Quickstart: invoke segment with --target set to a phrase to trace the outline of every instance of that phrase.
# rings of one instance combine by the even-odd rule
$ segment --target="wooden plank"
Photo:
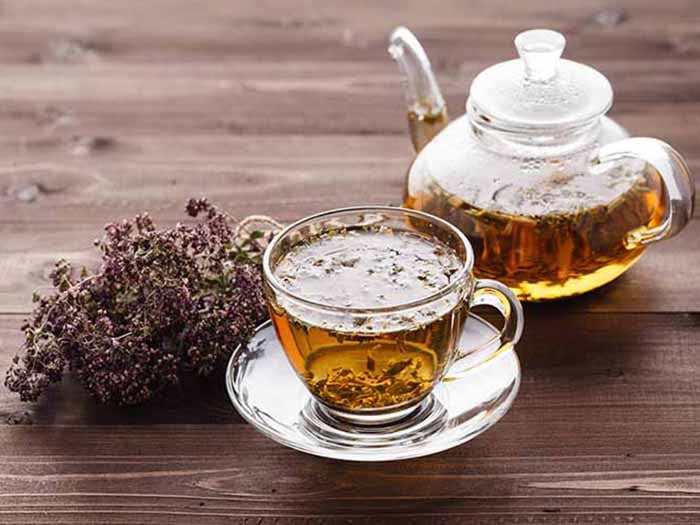
[[[530,27],[549,27],[567,32],[571,48],[580,50],[585,42],[590,52],[579,51],[580,58],[591,59],[599,55],[632,58],[698,57],[698,43],[696,29],[700,16],[691,0],[665,2],[620,0],[612,6],[605,0],[570,3],[564,7],[548,1],[520,3],[506,0],[472,2],[468,6],[456,0],[441,3],[438,9],[429,2],[343,2],[339,0],[291,6],[284,1],[208,3],[206,7],[193,3],[162,0],[99,5],[74,0],[59,2],[44,1],[6,2],[0,22],[0,59],[7,63],[93,64],[113,60],[152,62],[168,60],[197,60],[219,57],[278,59],[305,57],[323,61],[352,60],[369,56],[378,61],[389,29],[400,23],[413,27],[430,45],[448,60],[461,59],[466,55],[486,60],[513,55],[511,40],[517,32]]]
[[[411,160],[411,150],[403,136],[310,136],[292,135],[283,137],[255,136],[205,138],[200,136],[170,137],[132,136],[112,142],[105,139],[89,141],[67,137],[23,146],[3,144],[8,153],[25,148],[15,159],[26,159],[0,167],[4,198],[0,213],[0,230],[3,234],[1,266],[4,278],[0,286],[0,312],[27,312],[32,289],[47,285],[46,275],[56,258],[64,257],[81,263],[95,260],[91,244],[105,223],[147,210],[166,225],[183,218],[182,207],[188,197],[205,194],[239,217],[252,213],[269,213],[281,220],[290,220],[331,207],[359,204],[399,204],[405,168]],[[692,283],[699,282],[692,256],[699,238],[693,229],[667,245],[688,254],[680,257],[667,250],[652,249],[633,271],[602,294],[589,296],[574,306],[586,310],[631,311],[676,311],[697,308]],[[21,191],[34,187],[39,189],[35,202],[22,202]],[[668,128],[682,131],[686,115],[676,110],[676,125]],[[700,160],[690,159],[692,168],[700,167]]]
[[[174,221],[183,219],[183,205],[189,197],[205,194],[239,216],[249,213],[271,213],[281,220],[290,220],[325,206],[348,203],[400,203],[404,175],[411,158],[410,144],[401,137],[358,137],[288,136],[277,138],[256,136],[252,137],[157,139],[150,137],[121,141],[99,152],[91,151],[84,155],[62,150],[64,146],[55,146],[56,154],[24,156],[28,162],[0,167],[1,181],[5,196],[0,212],[0,226],[9,232],[11,224],[50,223],[56,225],[62,222],[100,227],[106,222],[148,210],[161,220]],[[22,199],[21,190],[36,185],[40,190],[35,200],[29,203]],[[19,248],[6,245],[4,250],[13,251]]]
[[[606,413],[615,414],[627,407],[645,411],[645,420],[674,422],[674,430],[678,428],[678,411],[700,410],[700,386],[697,381],[697,357],[700,350],[700,314],[577,314],[558,308],[546,306],[526,308],[526,330],[518,351],[524,370],[523,382],[514,413],[521,413],[525,422],[529,413],[533,425],[558,424],[568,409],[576,410],[581,424],[587,424]],[[17,420],[44,425],[159,424],[170,423],[236,423],[241,421],[230,405],[223,387],[223,379],[219,374],[206,381],[186,385],[186,402],[180,405],[181,397],[168,395],[162,402],[129,410],[106,409],[91,400],[71,378],[53,388],[49,396],[37,404],[23,404],[4,387],[0,388],[0,424]],[[4,372],[21,344],[21,316],[0,316],[0,371]],[[689,428],[700,428],[700,420],[688,422]],[[561,414],[555,417],[547,414],[551,410]]]
[[[497,427],[471,443],[437,456],[405,462],[371,465],[342,463],[310,457],[287,449],[258,434],[247,424],[192,425],[183,422],[238,422],[221,392],[205,393],[196,405],[163,412],[161,405],[131,412],[97,407],[71,384],[55,388],[51,399],[23,409],[4,391],[0,411],[11,421],[25,424],[0,426],[0,516],[16,522],[122,522],[148,519],[158,523],[212,522],[228,519],[262,518],[261,523],[302,523],[302,517],[325,522],[352,520],[359,523],[416,521],[435,523],[471,518],[507,524],[531,520],[547,523],[601,522],[605,519],[632,520],[636,523],[691,523],[698,518],[700,413],[695,361],[700,344],[698,315],[625,315],[622,320],[604,315],[572,315],[542,308],[529,316],[529,328],[518,350],[523,362],[524,382],[516,406]],[[0,333],[0,368],[6,368],[10,345],[17,345],[16,318],[4,316]],[[624,321],[625,332],[616,329]]]
[[[107,137],[118,143],[137,135],[204,135],[287,134],[405,134],[405,118],[398,71],[383,47],[377,50],[380,60],[320,64],[314,61],[212,61],[202,64],[164,64],[73,66],[8,66],[0,80],[0,127],[2,139],[25,147],[14,153],[38,153],[57,145],[72,150],[71,138]],[[695,125],[690,118],[700,101],[700,75],[695,61],[610,59],[602,57],[598,67],[610,78],[616,97],[613,114],[634,132],[663,138],[683,148],[698,145],[695,137],[677,124]],[[454,116],[462,115],[469,85],[476,74],[490,63],[503,59],[505,55],[495,55],[491,61],[473,62],[467,57],[453,64],[437,67],[438,78]],[[443,60],[441,53],[435,53],[436,65]]]
[[[290,518],[343,519],[427,519],[488,518],[494,523],[519,523],[530,518],[540,523],[574,522],[603,523],[603,518],[648,523],[684,523],[697,521],[700,511],[697,495],[700,477],[700,459],[696,450],[683,452],[648,451],[666,440],[666,428],[650,419],[642,436],[638,435],[638,418],[647,415],[643,409],[632,415],[628,409],[602,416],[595,422],[576,420],[576,409],[564,413],[554,410],[551,416],[564,416],[557,425],[539,425],[534,421],[505,423],[474,442],[438,456],[397,463],[351,464],[315,458],[280,447],[245,425],[90,427],[51,427],[52,441],[45,438],[48,428],[38,426],[0,427],[0,442],[7,453],[0,465],[0,516],[16,519],[98,521],[109,519],[172,519],[171,523],[185,523],[195,519],[265,517],[287,523]],[[698,437],[697,425],[691,432],[681,428],[673,444],[684,442],[687,450]],[[677,414],[692,420],[699,413],[682,410]],[[522,447],[522,443],[548,443],[538,448]],[[550,431],[557,439],[542,439],[542,433]]]
[[[652,246],[639,262],[624,275],[609,285],[578,298],[542,306],[553,311],[584,312],[699,312],[698,288],[700,273],[695,256],[700,248],[700,222],[694,220],[683,234],[658,246]],[[97,253],[91,244],[93,239],[100,236],[102,230],[97,227],[71,226],[53,227],[49,225],[2,228],[4,247],[9,246],[0,259],[0,313],[27,313],[31,308],[31,297],[34,290],[50,291],[48,275],[56,260],[62,258],[91,266],[98,264]],[[353,195],[330,197],[322,194],[308,196],[303,204],[309,211],[362,202],[353,199]],[[294,218],[292,209],[298,202],[287,202],[280,210],[287,210],[285,217]],[[381,199],[374,198],[367,202],[384,203]],[[245,207],[240,214],[254,210]]]
[[[324,208],[347,204],[400,204],[406,172],[413,155],[407,138],[400,136],[317,135],[251,136],[133,136],[116,139],[102,135],[80,135],[24,144],[0,143],[0,153],[10,160],[0,164],[0,228],[7,230],[12,225],[50,224],[54,226],[64,223],[101,228],[106,222],[147,211],[165,221],[182,220],[182,204],[191,196],[207,195],[237,215],[252,213],[269,213],[281,220],[291,220],[319,210],[318,203]],[[700,169],[700,157],[692,149],[688,161],[692,171]],[[677,110],[674,129],[682,128],[686,115]],[[33,187],[39,191],[28,197],[22,191]],[[5,250],[12,251],[17,248],[6,245]]]

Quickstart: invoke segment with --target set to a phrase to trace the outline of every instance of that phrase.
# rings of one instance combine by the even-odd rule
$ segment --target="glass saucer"
[[[230,359],[226,373],[227,390],[234,406],[243,417],[265,435],[286,446],[314,455],[336,459],[362,461],[387,461],[424,456],[454,447],[472,439],[494,424],[507,412],[517,393],[521,376],[518,358],[512,349],[504,352],[487,362],[457,377],[447,376],[407,417],[391,424],[379,426],[361,426],[341,422],[329,416],[311,396],[289,363],[269,321],[260,326],[248,344],[237,348]],[[478,316],[470,314],[461,335],[460,348],[480,348],[485,345],[498,345],[498,330]]]

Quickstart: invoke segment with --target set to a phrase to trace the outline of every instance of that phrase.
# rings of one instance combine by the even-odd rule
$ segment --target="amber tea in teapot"
[[[652,168],[615,174],[614,178],[602,173],[594,190],[577,187],[577,173],[556,173],[532,186],[489,185],[490,197],[482,200],[459,195],[459,191],[444,188],[435,180],[419,192],[406,196],[406,206],[445,217],[468,234],[476,253],[475,270],[480,277],[497,278],[512,288],[521,299],[545,299],[579,294],[608,282],[621,274],[643,254],[643,246],[627,247],[626,242],[627,235],[641,224],[655,226],[660,224],[664,211],[663,190],[657,173]],[[557,207],[547,200],[553,199]]]
[[[411,136],[417,154],[408,171],[404,199],[405,206],[438,215],[458,226],[469,238],[475,250],[475,276],[499,279],[510,286],[522,300],[547,300],[584,293],[617,278],[642,255],[647,244],[679,233],[693,213],[694,187],[686,165],[679,153],[662,141],[646,138],[629,138],[626,130],[604,115],[612,103],[612,89],[606,78],[593,68],[560,58],[566,39],[555,31],[533,30],[517,35],[515,42],[520,58],[493,65],[480,73],[471,84],[466,114],[450,123],[445,104],[421,45],[406,28],[398,28],[392,35],[389,50],[402,69]]]

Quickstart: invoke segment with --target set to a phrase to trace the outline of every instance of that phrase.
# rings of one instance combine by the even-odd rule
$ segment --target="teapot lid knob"
[[[537,82],[547,82],[556,76],[558,63],[566,44],[566,38],[560,33],[552,30],[542,29],[533,29],[518,34],[514,40],[519,56],[524,61],[526,79]]]

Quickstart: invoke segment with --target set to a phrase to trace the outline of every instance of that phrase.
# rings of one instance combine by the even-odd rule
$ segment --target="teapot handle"
[[[662,221],[658,226],[651,228],[642,227],[629,233],[625,244],[631,248],[671,237],[678,233],[687,225],[693,213],[695,192],[694,184],[687,165],[679,153],[668,144],[657,139],[637,137],[620,140],[603,146],[599,149],[592,160],[594,166],[629,158],[641,159],[653,167],[659,174],[664,184],[666,197],[666,212]]]

